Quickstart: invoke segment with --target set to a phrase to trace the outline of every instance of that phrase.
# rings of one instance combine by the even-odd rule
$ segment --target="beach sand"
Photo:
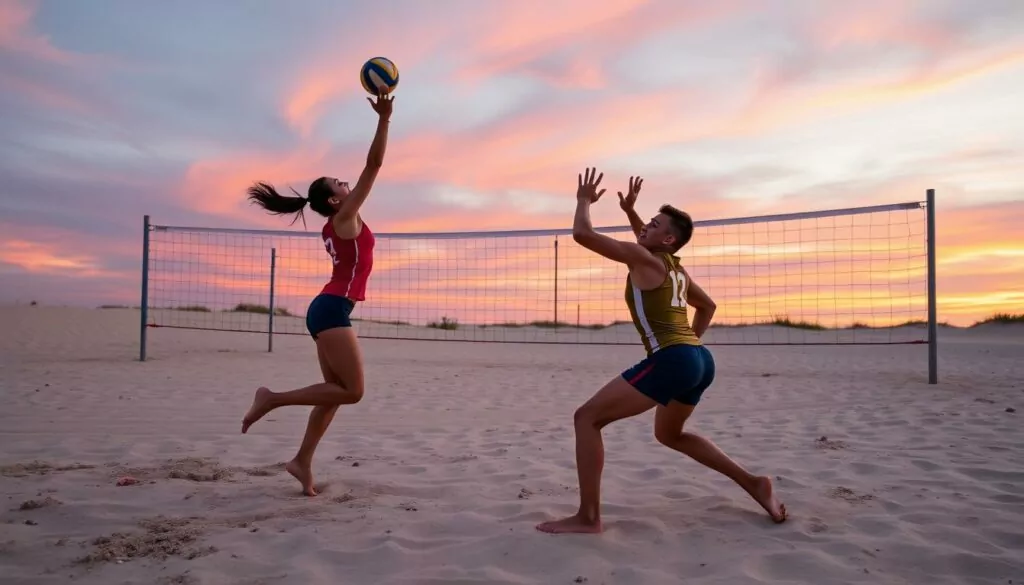
[[[928,386],[926,346],[712,346],[719,374],[687,428],[706,435],[753,472],[770,475],[791,516],[778,526],[731,481],[656,443],[652,433],[653,412],[605,428],[604,535],[547,535],[534,530],[536,523],[575,512],[577,500],[572,419],[574,409],[608,380],[642,357],[642,347],[455,343],[364,339],[367,391],[362,403],[341,409],[314,460],[321,496],[305,498],[282,468],[297,447],[309,408],[277,409],[242,436],[238,427],[257,385],[284,390],[319,381],[312,340],[299,336],[276,336],[271,354],[262,335],[151,328],[148,362],[138,362],[138,312],[21,306],[0,308],[3,409],[0,413],[0,567],[5,585],[46,583],[245,584],[307,583],[342,584],[655,584],[854,583],[1003,584],[1024,582],[1024,327],[995,325],[962,330],[942,328],[939,385]],[[127,475],[138,483],[118,486]]]

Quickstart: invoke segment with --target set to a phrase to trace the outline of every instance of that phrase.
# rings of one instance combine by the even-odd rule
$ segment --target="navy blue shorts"
[[[715,375],[715,364],[711,353],[704,345],[674,345],[656,351],[632,367],[622,372],[622,377],[631,385],[639,391],[662,405],[667,406],[670,401],[675,400],[687,405],[696,405],[704,392],[713,382]]]
[[[355,305],[353,301],[345,297],[329,294],[319,294],[310,304],[306,313],[306,327],[311,336],[316,339],[319,333],[328,329],[339,327],[351,327],[350,315]]]

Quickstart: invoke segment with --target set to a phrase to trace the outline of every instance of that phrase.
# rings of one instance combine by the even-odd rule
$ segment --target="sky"
[[[162,225],[304,230],[248,204],[244,189],[256,179],[303,191],[321,174],[356,181],[377,121],[357,78],[360,65],[371,56],[389,57],[400,68],[386,160],[362,215],[377,232],[506,230],[571,227],[577,174],[590,165],[603,170],[609,192],[592,210],[594,225],[625,225],[614,194],[636,173],[646,178],[637,208],[647,218],[667,201],[703,220],[924,200],[926,189],[936,189],[939,319],[965,325],[995,312],[1024,312],[1024,237],[1015,232],[1024,217],[1024,3],[1014,0],[922,1],[586,0],[394,0],[338,2],[326,0],[149,3],[0,0],[0,303],[138,304],[143,215]],[[381,246],[380,298],[404,276],[388,275],[387,246]],[[727,298],[749,275],[738,272],[718,288]],[[310,283],[330,269],[303,257]],[[451,278],[417,263],[421,278]],[[308,230],[319,231],[319,219],[307,212]],[[621,301],[618,279],[609,302]],[[194,301],[186,293],[169,303]]]

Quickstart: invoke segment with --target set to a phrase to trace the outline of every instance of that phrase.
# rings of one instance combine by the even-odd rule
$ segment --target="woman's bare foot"
[[[781,523],[785,521],[788,515],[785,506],[774,494],[772,480],[766,476],[762,476],[756,478],[748,491],[753,498],[768,512],[774,522]]]
[[[555,534],[572,533],[598,533],[602,532],[602,525],[600,520],[590,521],[577,514],[573,516],[557,520],[542,523],[536,526],[536,529],[543,532]]]
[[[298,480],[302,487],[302,494],[309,496],[316,496],[318,494],[313,484],[313,476],[311,466],[303,464],[293,459],[286,464],[286,471]]]
[[[245,434],[250,426],[264,416],[270,411],[269,404],[270,398],[273,394],[267,387],[261,387],[256,390],[252,404],[249,410],[243,418],[241,433]]]

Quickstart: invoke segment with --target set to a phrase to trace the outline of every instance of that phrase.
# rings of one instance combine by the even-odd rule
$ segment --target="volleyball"
[[[386,58],[382,57],[375,57],[365,62],[361,69],[360,76],[360,80],[363,87],[366,91],[372,95],[377,95],[382,91],[386,94],[391,93],[397,86],[399,79],[399,73],[397,68],[393,62]]]

